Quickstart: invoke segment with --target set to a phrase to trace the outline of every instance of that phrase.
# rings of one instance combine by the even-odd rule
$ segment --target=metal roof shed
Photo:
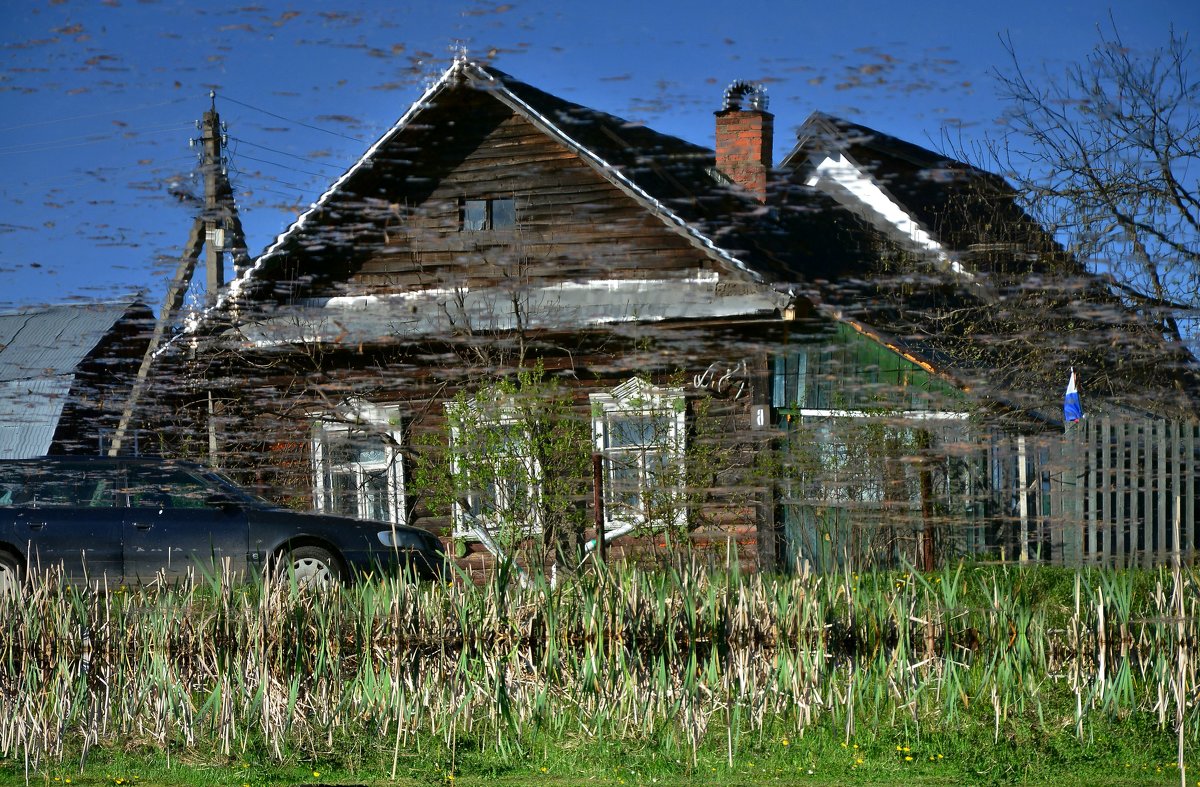
[[[146,328],[152,316],[145,304],[127,301],[49,306],[0,315],[0,458],[25,458],[57,453],[95,452],[112,409],[119,406],[128,387],[128,367],[132,362],[134,370],[148,334]]]

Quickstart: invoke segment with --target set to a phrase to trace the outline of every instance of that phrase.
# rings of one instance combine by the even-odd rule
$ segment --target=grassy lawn
[[[289,785],[299,786],[336,785],[394,785],[418,787],[427,785],[545,787],[586,784],[605,785],[659,785],[666,787],[750,787],[754,785],[898,785],[923,786],[973,784],[1018,784],[1069,787],[1088,785],[1176,785],[1181,782],[1175,764],[1094,764],[1073,772],[1049,773],[1033,764],[1026,777],[1002,778],[998,774],[967,772],[952,763],[941,762],[905,766],[865,765],[853,770],[839,766],[812,769],[791,763],[773,761],[749,763],[711,769],[707,772],[681,773],[614,769],[610,774],[589,770],[559,773],[527,768],[498,773],[457,775],[452,780],[443,774],[400,775],[393,779],[389,775],[314,771],[299,767],[265,768],[173,765],[170,770],[151,764],[121,769],[88,767],[83,774],[62,769],[30,774],[29,784],[80,787],[131,785],[138,787],[166,787],[170,785]],[[0,772],[0,784],[26,784],[23,773],[7,768]],[[1189,769],[1188,784],[1196,784],[1195,774]]]
[[[579,784],[684,787],[759,785],[894,785],[1021,784],[1066,787],[1077,785],[1176,785],[1181,782],[1168,736],[1134,725],[1115,724],[1095,731],[1095,741],[1086,747],[1055,736],[1028,746],[1017,740],[980,740],[968,730],[962,736],[925,736],[906,745],[896,743],[893,731],[842,746],[841,736],[817,730],[800,739],[782,738],[748,743],[744,754],[735,756],[731,766],[727,752],[702,748],[693,766],[687,753],[678,757],[660,747],[542,740],[540,749],[503,757],[484,742],[463,746],[453,766],[432,741],[424,752],[403,752],[396,759],[393,779],[391,756],[382,751],[330,753],[311,762],[292,761],[275,764],[254,756],[236,760],[193,752],[168,758],[161,752],[94,751],[82,773],[65,762],[29,773],[28,783],[50,787],[204,785],[265,787],[271,785],[434,785],[465,787],[500,785],[550,787]],[[21,764],[8,760],[0,762],[0,784],[26,784]],[[1200,767],[1188,764],[1188,785],[1200,784]]]

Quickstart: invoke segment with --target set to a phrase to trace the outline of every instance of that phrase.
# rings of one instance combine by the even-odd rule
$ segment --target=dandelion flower
[[[911,762],[913,759],[914,758],[910,755],[904,758],[906,762]]]

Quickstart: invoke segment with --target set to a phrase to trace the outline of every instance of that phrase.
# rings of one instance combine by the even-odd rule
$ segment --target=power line
[[[76,171],[68,174],[63,174],[52,177],[34,181],[24,181],[21,185],[26,188],[36,188],[55,183],[62,184],[68,182],[81,183],[93,180],[94,176]],[[163,166],[196,159],[193,155],[187,155],[155,160],[156,166]],[[136,169],[145,169],[141,164],[131,164],[123,166],[104,168],[105,173],[118,173]]]
[[[90,145],[108,141],[129,134],[130,130],[122,130],[104,134],[86,134],[52,140],[16,144],[0,149],[0,155],[37,153]],[[134,130],[135,135],[141,135],[172,132],[191,127],[191,125],[174,122],[167,125]],[[73,140],[86,140],[81,142],[77,142]]]
[[[286,198],[294,203],[298,207],[303,209],[304,205],[304,194],[288,193],[263,186],[252,186],[248,191],[248,193],[256,195],[260,193],[265,193],[277,195]]]
[[[67,122],[76,120],[87,119],[115,114],[131,113],[147,109],[176,104],[192,100],[190,97],[181,97],[168,101],[141,105],[136,107],[106,110],[106,111],[39,121],[4,127],[0,127],[0,133],[21,129]]]
[[[222,99],[262,113],[280,120],[299,125],[307,128],[361,143],[365,141],[360,138],[351,136],[327,129],[309,124],[277,114],[245,102],[240,101],[231,97],[226,94],[219,94]]]
[[[229,134],[229,139],[245,145],[264,150],[277,154],[307,162],[319,166],[323,166],[331,169],[338,170],[343,168],[335,165],[313,160],[309,157],[283,151],[238,137]]]
[[[242,153],[235,154],[240,158],[255,161],[275,166],[290,171],[322,178],[328,177],[327,173],[319,173],[303,170],[283,164],[264,159],[259,158]]]
[[[269,181],[283,185],[307,193],[311,190],[307,187],[303,186],[268,176],[264,174],[253,175],[244,171],[239,170],[239,174],[251,179],[260,179]]]

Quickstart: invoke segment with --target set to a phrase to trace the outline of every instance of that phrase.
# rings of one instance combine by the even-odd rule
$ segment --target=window
[[[604,394],[591,394],[593,433],[595,449],[602,457],[604,517],[606,528],[610,530],[625,527],[674,525],[681,526],[687,522],[684,501],[685,400],[682,390],[657,388],[637,377]]]
[[[170,509],[202,509],[209,507],[207,502],[213,491],[211,485],[184,470],[166,467],[131,464],[128,468],[128,478],[124,489],[131,507]]]
[[[0,465],[0,506],[112,508],[114,504],[114,493],[119,475],[116,469],[94,469],[85,465],[52,462],[44,466],[34,463]]]
[[[460,201],[460,213],[461,231],[482,231],[514,228],[516,221],[515,199],[511,198],[488,198],[486,199],[464,199]]]
[[[541,527],[540,499],[541,467],[532,453],[530,432],[511,401],[493,392],[486,392],[467,402],[459,401],[446,404],[450,424],[451,469],[458,492],[453,506],[454,536],[470,537],[478,527],[486,528],[488,535],[514,536],[539,532]]]
[[[405,519],[405,507],[398,409],[357,402],[340,407],[336,419],[318,420],[314,428],[313,448],[316,509],[326,513],[403,524]]]

